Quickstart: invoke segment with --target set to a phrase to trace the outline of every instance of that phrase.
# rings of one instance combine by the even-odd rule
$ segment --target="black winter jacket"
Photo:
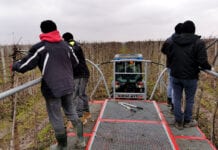
[[[173,36],[174,37],[178,35],[174,33],[173,35],[166,40],[163,44],[162,49],[161,47],[161,52],[166,55],[166,67],[170,68],[168,67],[170,67],[169,56],[168,52],[173,41],[172,40]]]
[[[73,49],[75,54],[78,59],[79,63],[74,69],[74,78],[89,78],[90,75],[89,70],[87,66],[84,54],[82,49],[76,41],[70,41],[69,44]]]
[[[29,50],[28,55],[21,60],[13,64],[13,71],[15,71],[23,73],[34,68],[38,66],[42,74],[41,90],[43,95],[47,98],[58,98],[64,96],[64,95],[72,93],[74,89],[73,76],[72,77],[73,72],[72,65],[76,65],[75,57],[74,59],[72,49],[62,40],[58,42],[52,42],[42,41],[36,44]]]
[[[178,35],[173,37],[172,40],[173,41],[170,48],[169,53],[169,62],[171,70],[171,75],[174,77],[182,79],[198,79],[198,75],[200,71],[200,68],[205,69],[211,69],[211,67],[207,59],[207,54],[204,41],[199,38],[201,37],[193,34],[183,33],[185,34]]]

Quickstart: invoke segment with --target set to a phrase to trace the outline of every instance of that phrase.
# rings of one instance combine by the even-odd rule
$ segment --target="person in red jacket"
[[[23,73],[33,69],[38,66],[42,74],[41,89],[42,93],[45,98],[47,110],[50,122],[55,132],[55,136],[57,140],[58,144],[52,145],[51,149],[63,150],[67,150],[67,137],[64,124],[64,118],[63,118],[61,109],[62,107],[66,116],[72,123],[76,127],[78,140],[77,141],[76,146],[80,148],[85,147],[85,141],[83,135],[83,126],[80,120],[76,111],[77,104],[76,101],[73,101],[74,79],[72,75],[73,73],[73,69],[77,64],[76,57],[74,57],[74,53],[72,50],[62,39],[55,23],[51,20],[46,20],[41,23],[40,27],[43,34],[40,34],[40,42],[32,46],[28,53],[25,57],[18,61],[13,64],[12,70]]]

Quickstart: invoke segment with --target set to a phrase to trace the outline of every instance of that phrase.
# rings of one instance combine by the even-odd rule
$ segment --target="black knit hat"
[[[183,23],[178,23],[175,27],[175,33],[180,34],[182,33],[182,29]]]
[[[195,23],[194,25],[193,21],[188,20],[184,22],[182,26],[182,32],[185,33],[190,33],[194,34],[195,32]]]
[[[62,36],[64,40],[68,42],[74,39],[73,35],[71,33],[67,32],[62,35]]]
[[[43,33],[47,33],[57,30],[57,27],[55,23],[51,20],[44,20],[46,21],[42,21],[40,26],[41,30]]]

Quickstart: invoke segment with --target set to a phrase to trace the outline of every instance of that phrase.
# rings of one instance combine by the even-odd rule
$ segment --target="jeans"
[[[61,108],[63,108],[63,110],[68,120],[70,120],[73,124],[77,124],[79,121],[79,119],[76,110],[77,104],[75,100],[74,99],[72,103],[72,98],[73,94],[70,94],[63,96],[60,98],[46,98],[46,106],[50,122],[54,130],[56,135],[62,134],[65,133],[65,129],[64,120],[62,113]]]
[[[192,115],[194,100],[195,95],[197,87],[197,79],[192,79],[190,80],[186,79],[182,79],[174,78],[173,76],[173,90],[174,94],[173,95],[174,103],[174,107],[175,121],[178,122],[183,122],[183,121],[187,122],[192,120]],[[185,93],[185,102],[184,115],[181,110],[182,97],[183,89]]]
[[[167,92],[167,97],[172,99],[172,103],[174,104],[173,95],[172,97],[173,93],[172,82],[172,76],[170,75],[171,69],[169,68],[167,69],[168,73],[168,79]]]
[[[83,116],[83,113],[84,111],[89,112],[90,110],[89,111],[89,106],[88,101],[89,103],[89,98],[86,93],[86,87],[88,82],[88,78],[76,78],[75,80],[74,78],[75,89],[73,99],[74,99],[78,102],[77,109],[78,116],[81,117]]]

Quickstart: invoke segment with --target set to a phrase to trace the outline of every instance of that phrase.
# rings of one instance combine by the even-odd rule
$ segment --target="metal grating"
[[[142,107],[143,107],[143,110],[137,110],[137,112],[136,113],[132,112],[119,104],[117,102],[113,101],[108,101],[102,118],[105,119],[115,119],[132,120],[147,120],[156,121],[160,121],[160,119],[156,110],[153,103],[151,103],[140,101],[136,101],[126,102],[128,103]]]
[[[98,149],[105,150],[144,150],[142,149],[151,150],[169,150],[173,149],[169,141],[164,129],[161,124],[155,124],[133,123],[126,123],[105,122],[101,122],[97,131],[92,145],[91,150],[100,150]]]
[[[183,130],[179,130],[174,127],[176,126],[172,126],[170,127],[172,131],[172,133],[176,136],[181,136],[179,135],[186,136],[200,137],[204,137],[203,136],[196,127],[188,128],[184,128]]]
[[[182,139],[178,139],[176,140],[180,148],[180,150],[213,150],[206,140],[192,140],[188,139],[190,140]]]
[[[201,137],[203,136],[196,127],[188,128],[184,128],[183,130],[179,130],[175,128],[174,123],[175,122],[174,115],[170,113],[169,109],[171,109],[165,105],[167,104],[159,104],[161,110],[164,115],[164,116],[167,121],[170,126],[171,124],[170,128],[172,132],[175,136],[183,135],[184,136],[192,136]]]

